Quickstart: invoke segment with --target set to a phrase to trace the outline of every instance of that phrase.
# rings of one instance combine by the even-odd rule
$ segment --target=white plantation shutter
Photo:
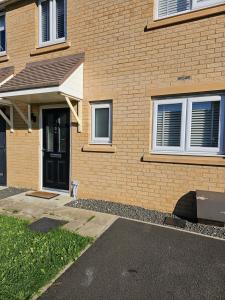
[[[161,18],[176,14],[182,12],[187,11],[191,9],[191,0],[158,0],[158,18]]]
[[[50,2],[48,1],[45,1],[41,2],[41,36],[41,38],[42,42],[46,42],[50,40]]]
[[[180,104],[170,104],[158,105],[157,124],[157,129],[156,146],[175,147],[179,147],[181,142],[181,128],[182,108],[182,104],[178,103]]]
[[[65,1],[63,0],[56,0],[56,37],[57,39],[65,37]]]
[[[219,133],[219,127],[220,105],[220,101],[209,101],[207,102],[193,102],[192,105],[191,131],[191,147],[218,147]]]

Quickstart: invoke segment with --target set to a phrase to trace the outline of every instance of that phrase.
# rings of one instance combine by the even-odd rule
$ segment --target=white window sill
[[[64,38],[61,39],[53,41],[50,41],[42,43],[39,44],[38,48],[40,48],[56,45],[61,44],[66,42],[66,39]]]
[[[113,144],[110,142],[105,142],[95,141],[97,142],[93,141],[88,144],[90,145],[109,145],[109,146]]]
[[[6,51],[2,51],[1,53],[0,51],[0,57],[5,56],[7,55]]]

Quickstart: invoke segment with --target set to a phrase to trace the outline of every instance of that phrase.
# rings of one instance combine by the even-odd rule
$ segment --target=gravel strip
[[[27,189],[23,189],[11,187],[10,187],[0,190],[0,200],[3,199],[19,194],[24,192],[28,190]]]
[[[154,223],[156,224],[165,225],[164,223],[165,217],[171,217],[173,214],[158,212],[159,211],[148,210],[140,207],[115,203],[107,201],[98,200],[78,199],[80,200],[75,200],[65,205],[71,207],[85,209],[105,213],[107,213],[141,221]],[[191,232],[201,233],[202,234],[221,238],[225,239],[225,227],[220,227],[196,223],[192,223],[187,221],[184,230],[187,230]]]

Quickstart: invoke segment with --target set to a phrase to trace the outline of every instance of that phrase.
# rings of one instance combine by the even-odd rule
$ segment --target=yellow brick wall
[[[191,77],[188,83],[202,83],[222,80],[225,74],[225,57],[224,53],[225,21],[224,14],[156,30],[144,33],[144,28],[153,19],[153,0],[128,0],[118,1],[68,0],[68,40],[72,43],[70,48],[36,56],[30,56],[31,51],[35,49],[37,37],[37,6],[32,0],[8,7],[7,18],[7,51],[10,61],[1,63],[1,67],[14,65],[17,72],[23,68],[27,62],[76,53],[85,52],[83,118],[83,132],[78,134],[76,128],[72,128],[72,179],[80,180],[79,197],[97,198],[138,205],[152,209],[171,211],[180,197],[189,191],[200,189],[225,192],[225,168],[216,167],[155,163],[141,162],[142,155],[149,150],[151,131],[150,105],[151,100],[146,91],[153,85],[158,88],[185,84],[177,80],[178,76],[186,75]],[[38,123],[32,133],[28,133],[22,121],[16,116],[15,134],[7,133],[8,185],[39,188],[39,138]],[[82,146],[89,143],[90,129],[89,101],[113,99],[113,144],[117,149],[116,153],[104,153],[82,152]],[[31,109],[38,115],[38,106]]]

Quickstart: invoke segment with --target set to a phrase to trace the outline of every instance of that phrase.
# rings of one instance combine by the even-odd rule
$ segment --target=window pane
[[[158,17],[161,18],[171,15],[173,15],[181,12],[186,11],[191,9],[191,0],[158,0]]]
[[[157,146],[178,147],[180,146],[181,134],[181,126],[182,108],[182,104],[168,104],[164,105],[158,105],[157,126],[157,140],[156,142]]]
[[[41,17],[42,35],[42,42],[46,42],[50,40],[50,1],[45,1],[41,3]]]
[[[6,50],[6,44],[5,31],[1,31],[0,34],[0,52],[2,52]]]
[[[96,138],[100,138],[109,137],[109,108],[96,108],[95,111],[95,136]]]
[[[46,149],[48,152],[52,152],[54,151],[53,147],[54,149],[54,126],[55,126],[54,122],[54,118],[53,114],[48,114],[47,117],[46,124],[47,122],[46,127]]]
[[[192,105],[192,112],[191,135],[191,147],[218,147],[219,127],[220,104],[219,101],[212,102],[208,101],[209,102],[194,102]]]
[[[58,146],[59,144],[58,152],[66,152],[66,148],[67,144],[66,142],[68,126],[67,121],[67,114],[65,113],[58,118],[58,127],[59,125],[58,132]]]
[[[64,0],[56,0],[56,37],[57,39],[65,37],[65,13],[64,4]]]
[[[0,16],[0,31],[6,30],[5,29],[5,15],[1,15],[3,16]]]
[[[6,41],[5,26],[5,16],[3,15],[4,16],[0,16],[0,52],[5,51],[6,49]]]

